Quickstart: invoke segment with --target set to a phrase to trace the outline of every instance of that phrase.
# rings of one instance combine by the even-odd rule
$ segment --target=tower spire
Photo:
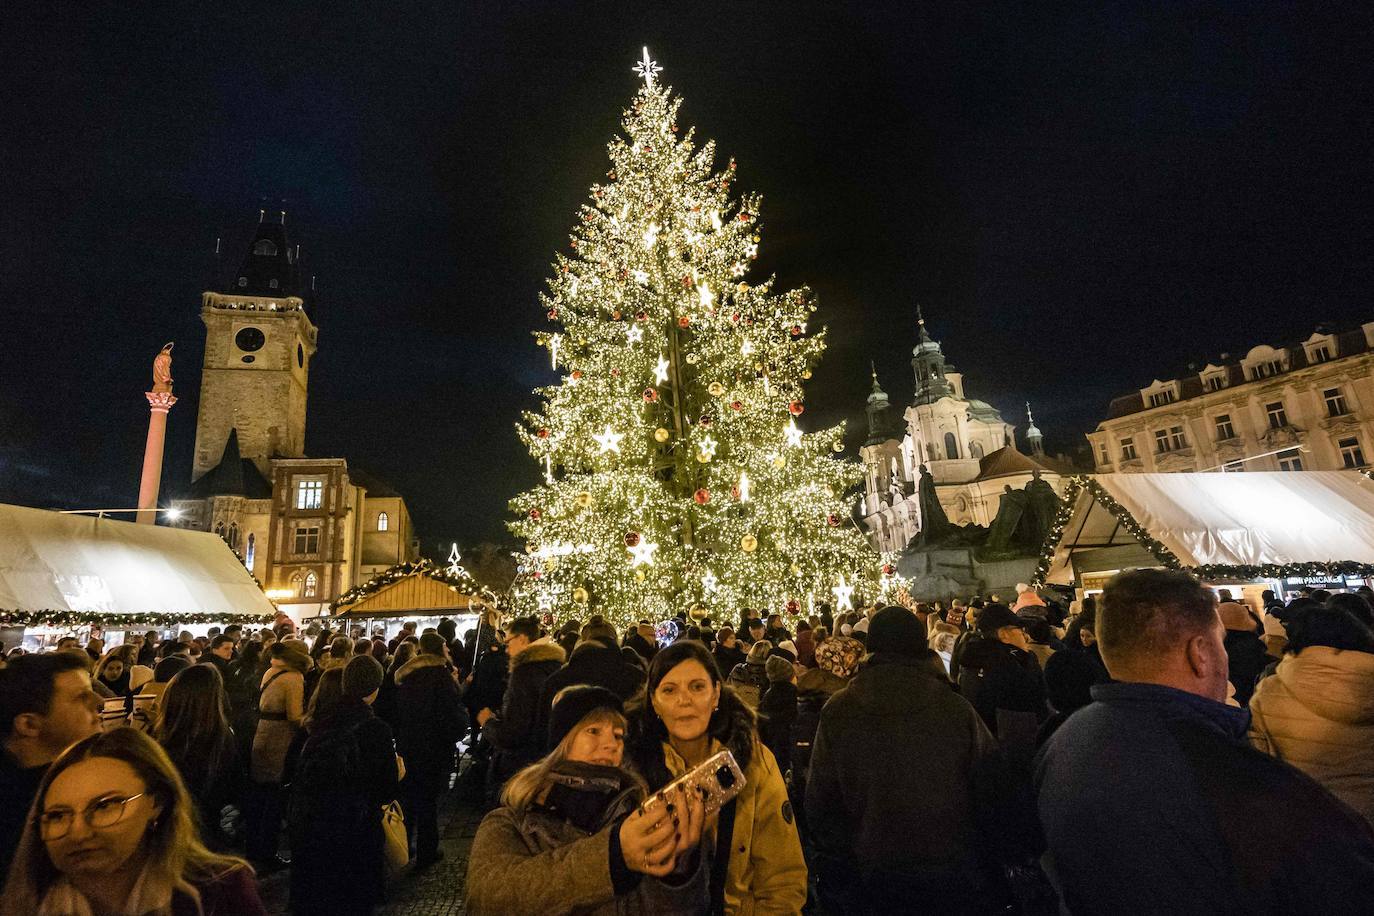
[[[1044,456],[1043,443],[1043,434],[1035,425],[1030,404],[1027,400],[1026,405],[1026,410],[1028,421],[1028,427],[1026,433],[1027,442],[1030,446],[1032,455]]]

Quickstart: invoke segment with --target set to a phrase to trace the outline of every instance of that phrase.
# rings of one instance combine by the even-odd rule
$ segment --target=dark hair
[[[1350,593],[1351,594],[1335,594],[1325,602],[1327,607],[1348,613],[1367,627],[1374,628],[1374,609],[1362,595]]]
[[[532,641],[539,639],[541,634],[540,625],[537,618],[533,616],[515,618],[506,628],[507,635],[521,635]]]
[[[51,707],[56,676],[68,671],[89,671],[88,658],[82,649],[80,653],[63,651],[41,654],[27,654],[12,658],[0,672],[0,738],[7,738],[13,727],[13,720],[19,715],[33,713],[46,715]]]
[[[232,637],[222,634],[221,634],[214,637],[211,641],[209,646],[211,650],[217,649],[227,643],[232,645],[235,641]]]
[[[322,672],[311,696],[303,720],[303,724],[307,732],[313,732],[321,723],[329,718],[340,706],[344,698],[343,689],[343,678],[344,666],[336,666]]]
[[[1261,600],[1266,602],[1274,600],[1276,596],[1273,590],[1266,589],[1261,592]]]
[[[1308,606],[1288,614],[1285,620],[1288,641],[1285,652],[1296,654],[1311,646],[1321,646],[1337,649],[1374,653],[1374,630],[1355,616],[1336,605],[1334,599],[1325,606]]]
[[[1032,642],[1043,645],[1047,645],[1051,642],[1052,632],[1048,621],[1037,617],[1023,616],[1019,618],[1024,625],[1024,629]]]
[[[1218,623],[1215,595],[1191,575],[1183,571],[1146,568],[1126,571],[1115,576],[1106,584],[1097,616],[1096,635],[1109,670],[1116,663],[1148,662],[1183,642],[1209,630]]]
[[[254,638],[246,642],[239,651],[236,671],[256,672],[261,663],[262,649],[262,643]]]
[[[421,654],[443,656],[446,643],[443,637],[436,632],[426,632],[419,637],[419,650]]]
[[[394,675],[401,667],[412,659],[416,652],[415,643],[407,641],[402,641],[397,647],[396,651],[392,658],[388,672]]]
[[[232,754],[234,737],[228,719],[228,703],[221,675],[214,665],[195,665],[185,669],[172,678],[158,704],[159,712],[153,736],[166,751],[194,793],[203,789],[213,780]],[[207,829],[216,825],[201,825]]]

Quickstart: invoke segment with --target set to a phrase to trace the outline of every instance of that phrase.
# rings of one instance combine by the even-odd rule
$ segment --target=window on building
[[[1099,466],[1105,466],[1110,463],[1108,446],[1104,443],[1099,443]]]
[[[319,551],[320,530],[319,526],[300,526],[294,529],[294,539],[293,543],[294,553],[298,555],[315,554]]]
[[[255,562],[255,537],[254,533],[249,533],[247,540],[244,559],[244,563],[247,570],[251,573],[253,570]]]
[[[1203,385],[1208,392],[1221,390],[1225,385],[1225,377],[1219,373],[1206,378]]]
[[[1228,473],[1243,472],[1244,470],[1244,465],[1242,461],[1233,461],[1223,465],[1221,470]]]
[[[1274,376],[1282,372],[1283,368],[1281,360],[1273,360],[1253,365],[1250,371],[1252,380],[1262,379]]]
[[[319,509],[322,504],[323,481],[316,479],[302,479],[297,482],[296,509]]]
[[[1218,441],[1223,441],[1235,438],[1234,428],[1229,414],[1223,414],[1215,417],[1216,437]]]
[[[1175,426],[1170,428],[1170,442],[1173,449],[1183,449],[1187,447],[1187,443],[1182,426]]]
[[[1295,448],[1286,450],[1278,453],[1277,456],[1279,467],[1281,471],[1303,471],[1303,465],[1300,450]]]
[[[953,433],[947,432],[944,436],[944,442],[946,457],[950,459],[956,459],[960,457],[957,441]]]
[[[275,289],[279,287],[279,280],[276,278],[270,278],[269,281],[269,288]]]
[[[300,595],[302,591],[303,576],[298,571],[290,578],[290,589],[293,595]]]
[[[1354,437],[1340,439],[1337,444],[1341,455],[1344,467],[1350,469],[1363,467],[1366,463],[1359,439]]]
[[[318,576],[312,571],[306,574],[303,580],[302,593],[302,597],[316,597],[318,589]]]
[[[380,512],[377,517],[377,531],[389,531],[389,517],[387,512]]]
[[[1156,452],[1161,454],[1170,451],[1169,435],[1168,431],[1163,429],[1155,431],[1154,435],[1156,443]]]
[[[1334,417],[1345,415],[1349,413],[1349,408],[1341,388],[1333,388],[1323,391],[1323,396],[1329,416]]]
[[[230,547],[236,550],[238,546],[240,534],[238,526],[236,522],[230,524],[227,535],[227,541]]]
[[[1267,404],[1265,408],[1268,417],[1269,427],[1272,429],[1278,429],[1288,425],[1288,421],[1284,405],[1281,401]]]
[[[1311,348],[1309,351],[1309,360],[1313,363],[1323,363],[1331,359],[1331,351],[1327,345],[1323,344]]]
[[[274,256],[279,252],[274,242],[268,239],[260,239],[253,245],[253,254],[260,255]]]
[[[1173,402],[1175,399],[1174,393],[1172,389],[1164,389],[1150,394],[1150,407],[1158,407]]]
[[[1126,461],[1137,459],[1137,454],[1133,438],[1125,438],[1120,440],[1121,460]]]
[[[223,539],[226,538],[226,529],[222,520],[216,522],[213,530],[215,534]]]

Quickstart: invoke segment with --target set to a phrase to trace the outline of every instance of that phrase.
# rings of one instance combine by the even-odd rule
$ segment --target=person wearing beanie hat
[[[333,710],[313,709],[306,726],[308,734],[293,770],[291,814],[289,820],[291,853],[290,898],[292,913],[367,913],[385,898],[386,874],[382,808],[396,800],[404,770],[395,749],[392,728],[374,713],[372,706],[384,677],[380,664],[370,654],[357,656],[322,677],[339,680],[341,695]]]
[[[786,652],[790,656],[789,660],[795,662],[799,659],[798,649],[795,642],[790,639],[785,639],[780,641],[776,645],[776,649]]]
[[[745,662],[737,665],[728,675],[727,683],[751,709],[757,709],[764,693],[769,684],[765,666],[773,647],[771,643],[764,639],[759,639],[749,649]]]
[[[623,700],[608,688],[592,685],[575,685],[561,689],[553,698],[549,719],[547,744],[551,749],[558,747],[568,735],[592,713],[601,710],[608,710],[623,718],[624,713]]]
[[[828,912],[910,913],[916,900],[923,912],[996,912],[1007,908],[1002,885],[985,867],[992,850],[982,847],[982,834],[970,828],[980,803],[995,788],[984,781],[999,767],[996,743],[971,706],[952,690],[937,656],[928,649],[923,625],[915,614],[903,607],[886,607],[874,614],[867,631],[869,654],[854,677],[824,704],[803,774],[806,827],[814,848],[818,899]],[[829,665],[829,640],[816,648],[818,665]],[[800,721],[797,753],[802,754]]]
[[[773,754],[777,761],[780,772],[785,773],[790,769],[793,744],[793,728],[798,712],[798,693],[795,664],[780,653],[768,657],[765,665],[769,686],[762,696],[758,709],[760,720],[758,728],[760,740]]]
[[[606,689],[624,701],[636,694],[645,680],[644,669],[626,658],[614,644],[614,629],[604,622],[598,624],[589,624],[582,629],[582,636],[563,667],[547,677],[542,686],[536,727],[546,738],[549,730],[549,718],[555,697],[569,688],[578,685],[592,685]],[[595,637],[598,628],[609,630],[612,636],[609,641]],[[552,749],[552,744],[544,743],[543,747],[546,752]]]

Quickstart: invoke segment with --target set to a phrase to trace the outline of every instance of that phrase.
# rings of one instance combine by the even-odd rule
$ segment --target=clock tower
[[[293,249],[287,242],[284,211],[274,216],[260,210],[259,224],[240,267],[225,283],[216,277],[217,288],[203,292],[201,314],[206,331],[192,479],[197,480],[220,463],[232,430],[237,432],[237,446],[242,458],[251,460],[266,478],[270,476],[269,459],[303,457],[309,365],[316,350],[317,330],[306,313],[299,261],[299,246]]]

